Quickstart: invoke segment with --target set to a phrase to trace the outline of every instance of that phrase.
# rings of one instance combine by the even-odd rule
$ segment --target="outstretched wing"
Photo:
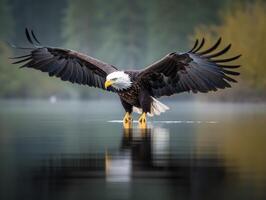
[[[47,47],[41,46],[33,31],[29,32],[26,28],[25,31],[28,40],[33,46],[29,48],[19,47],[13,46],[14,48],[23,49],[29,51],[28,55],[18,56],[11,59],[18,59],[12,64],[22,64],[21,68],[27,67],[28,68],[33,68],[39,70],[43,72],[47,72],[51,76],[60,77],[64,81],[69,81],[75,83],[97,87],[105,90],[104,83],[108,74],[117,70],[114,66],[108,64],[96,59],[78,52],[72,50],[57,48]],[[111,87],[106,90],[113,90],[113,88]]]
[[[232,70],[241,66],[239,65],[225,65],[223,64],[237,59],[242,55],[238,55],[234,57],[223,59],[217,59],[216,57],[223,55],[231,48],[231,44],[222,50],[214,53],[214,50],[218,47],[221,42],[221,38],[209,49],[200,52],[205,42],[204,38],[200,41],[200,45],[197,39],[194,46],[189,52],[179,54],[176,52],[168,54],[165,57],[144,69],[140,71],[138,77],[146,88],[150,90],[153,96],[157,97],[164,96],[168,96],[173,94],[187,91],[191,91],[195,93],[200,92],[217,91],[215,90],[231,87],[230,82],[237,82],[228,75],[236,76],[240,74]]]

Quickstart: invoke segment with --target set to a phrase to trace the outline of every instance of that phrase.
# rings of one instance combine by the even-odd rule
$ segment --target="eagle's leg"
[[[139,121],[139,128],[144,129],[148,128],[147,127],[147,125],[146,112],[143,112],[139,118],[138,123]]]
[[[133,121],[130,113],[128,112],[127,111],[123,119],[123,125],[125,129],[133,128],[132,127],[132,123]]]
[[[133,106],[125,101],[120,97],[121,102],[126,112],[126,113],[123,119],[123,125],[125,129],[133,128],[132,127],[133,121],[131,115],[133,108]]]
[[[139,128],[144,129],[148,128],[147,127],[147,121],[146,117],[147,113],[149,113],[151,111],[151,107],[152,99],[148,91],[144,89],[142,90],[141,91],[139,95],[139,101],[143,112],[140,117],[138,121],[139,121]]]

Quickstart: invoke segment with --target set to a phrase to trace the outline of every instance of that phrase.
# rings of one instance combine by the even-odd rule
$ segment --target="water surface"
[[[136,123],[132,130],[123,130],[121,122],[123,111],[119,102],[94,101],[86,102],[59,102],[52,104],[45,101],[0,101],[0,109],[0,199],[79,199],[165,199],[266,199],[266,131],[266,104],[248,104],[175,102],[166,103],[172,109],[160,117],[153,118],[150,122],[147,130],[139,130]]]

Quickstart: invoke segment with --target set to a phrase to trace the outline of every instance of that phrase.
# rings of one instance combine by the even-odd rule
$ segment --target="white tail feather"
[[[162,103],[156,99],[152,97],[152,101],[153,100],[151,104],[151,111],[152,112],[148,113],[148,117],[149,116],[159,115],[167,110],[169,110],[169,107]],[[133,107],[133,112],[135,112],[139,114],[143,113],[142,112],[142,108],[137,107]]]

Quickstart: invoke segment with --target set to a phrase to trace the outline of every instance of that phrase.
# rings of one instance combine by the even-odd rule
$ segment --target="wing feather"
[[[204,57],[207,58],[212,58],[217,57],[221,55],[226,53],[231,47],[231,45],[230,43],[227,47],[220,51],[216,53],[206,56]]]
[[[204,51],[197,53],[200,55],[209,54],[207,53],[213,52],[216,48],[217,50],[217,48],[221,42],[221,36],[214,45],[208,49]]]
[[[203,37],[200,44],[194,51],[191,52],[193,53],[197,53],[203,46],[205,42],[205,40]]]
[[[54,68],[48,73],[50,77],[54,76],[58,77],[57,74],[59,74],[63,69],[66,63],[66,60],[64,59],[60,59],[58,58],[56,59],[54,65],[53,63],[49,64]]]
[[[188,53],[193,52],[197,47],[199,41],[198,40],[197,38],[196,40],[193,47]]]

